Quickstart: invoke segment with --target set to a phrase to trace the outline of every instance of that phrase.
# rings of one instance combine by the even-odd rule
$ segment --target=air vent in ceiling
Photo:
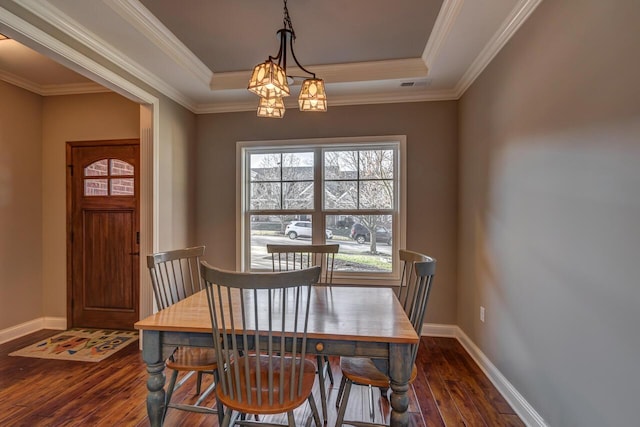
[[[431,79],[422,79],[424,80],[409,81],[400,83],[400,87],[426,87],[430,86],[431,82]]]

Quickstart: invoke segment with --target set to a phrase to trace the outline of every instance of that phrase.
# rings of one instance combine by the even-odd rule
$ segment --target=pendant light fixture
[[[256,66],[253,71],[247,89],[260,97],[257,113],[258,117],[282,118],[285,111],[283,98],[290,95],[289,83],[305,77],[288,75],[286,73],[288,50],[298,68],[310,76],[303,81],[298,100],[300,111],[324,112],[328,109],[324,81],[303,67],[296,58],[293,48],[293,43],[296,37],[289,14],[287,6],[287,0],[283,0],[284,6],[284,27],[277,31],[280,42],[280,47],[277,55],[268,57],[267,61]]]
[[[257,113],[258,117],[277,118],[282,118],[284,114],[285,110],[283,99],[278,97],[264,98],[260,97]]]

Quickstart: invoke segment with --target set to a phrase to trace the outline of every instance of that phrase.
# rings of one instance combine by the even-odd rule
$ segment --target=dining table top
[[[317,285],[312,287],[310,294],[310,302],[309,321],[307,333],[309,338],[411,344],[417,343],[419,338],[391,288],[379,287],[325,286]],[[211,321],[206,291],[200,291],[171,306],[135,323],[135,329],[142,330],[211,333]],[[239,304],[240,298],[232,298],[233,304]]]

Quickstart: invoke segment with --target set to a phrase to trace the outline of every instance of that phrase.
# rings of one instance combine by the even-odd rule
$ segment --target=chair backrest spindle
[[[416,274],[415,267],[415,263],[427,261],[431,259],[431,258],[423,254],[416,252],[403,249],[399,249],[399,256],[402,266],[402,272],[400,285],[397,289],[397,296],[405,311],[408,315],[412,310],[412,305],[415,301]]]
[[[147,265],[149,269],[155,299],[158,309],[164,309],[197,292],[203,289],[203,285],[199,273],[199,266],[201,258],[204,254],[205,247],[203,246],[188,248],[162,252],[147,256]]]
[[[267,251],[272,257],[272,270],[278,272],[305,269],[315,266],[321,267],[320,284],[331,284],[333,280],[333,274],[335,262],[335,256],[339,250],[339,244],[304,245],[284,244],[267,244]]]
[[[204,281],[209,304],[215,350],[218,359],[231,362],[218,365],[219,387],[222,393],[235,402],[260,405],[279,406],[302,393],[311,288],[319,279],[321,267],[277,273],[243,273],[220,270],[202,261],[201,266],[201,275]]]

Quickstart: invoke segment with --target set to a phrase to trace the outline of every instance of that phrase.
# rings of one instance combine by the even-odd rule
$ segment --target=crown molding
[[[178,64],[207,86],[210,83],[213,73],[207,66],[141,3],[137,0],[112,0],[105,3],[161,50],[177,64]]]
[[[403,93],[399,92],[389,93],[377,93],[363,95],[333,96],[330,99],[329,108],[339,106],[395,103],[419,102],[432,101],[446,101],[458,99],[456,93],[451,90],[431,90],[414,93]],[[223,113],[253,111],[257,108],[257,99],[251,100],[231,102],[224,102],[198,105],[193,113],[200,114]],[[287,100],[285,106],[290,109],[297,108],[297,100]]]
[[[332,97],[330,100],[330,106],[362,105],[371,104],[401,103],[414,102],[437,101],[457,100],[455,92],[448,90],[426,90],[426,91],[403,93],[404,92],[382,93],[368,93],[368,94]]]
[[[210,114],[221,113],[242,112],[256,110],[257,108],[257,101],[236,101],[234,102],[223,102],[215,103],[199,104],[194,112],[196,114]]]
[[[435,62],[438,54],[443,43],[447,38],[464,3],[464,0],[444,0],[436,20],[432,31],[422,55],[422,59],[427,67],[431,67]]]
[[[313,70],[317,76],[331,83],[341,83],[395,79],[410,79],[427,77],[428,69],[420,57],[403,59],[379,61],[345,63],[341,64],[309,65],[308,68]],[[220,73],[214,73],[209,87],[213,90],[238,89],[246,89],[251,72],[251,70]],[[304,76],[306,73],[296,67],[288,67],[287,76]]]
[[[43,95],[42,92],[42,87],[29,80],[25,79],[21,77],[5,71],[0,70],[0,80],[4,81],[8,83],[26,90],[39,95]]]
[[[94,93],[111,92],[111,90],[94,82],[65,84],[55,85],[41,85],[21,77],[5,71],[0,70],[0,80],[42,96],[70,95]]]
[[[54,85],[41,85],[41,95],[46,96],[69,95],[83,94],[98,93],[111,92],[111,90],[96,83],[78,83]]]
[[[54,26],[58,29],[95,52],[120,68],[186,108],[193,111],[195,106],[191,100],[180,92],[144,68],[96,35],[47,2],[31,2],[27,0],[13,0],[18,4]],[[121,87],[137,86],[127,81],[127,85]],[[60,44],[57,40],[49,36]],[[73,61],[78,64],[81,62]],[[121,77],[122,80],[127,80]]]
[[[63,59],[79,66],[93,74],[106,85],[111,85],[124,91],[132,97],[136,98],[142,102],[153,103],[157,102],[157,98],[142,89],[116,73],[82,54],[76,50],[63,43],[59,40],[4,8],[0,7],[0,22],[19,33],[24,35],[36,43],[46,48],[56,55]]]
[[[528,18],[542,0],[521,0],[514,8],[491,39],[475,59],[455,87],[455,91],[459,99],[482,72]]]

